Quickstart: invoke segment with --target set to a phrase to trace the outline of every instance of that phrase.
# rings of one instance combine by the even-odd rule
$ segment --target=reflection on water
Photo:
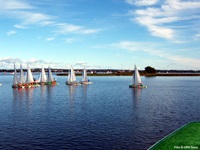
[[[75,95],[74,96],[75,92],[75,91],[77,87],[77,86],[68,86],[69,90],[69,96],[71,101],[74,99]]]
[[[81,85],[81,88],[83,92],[82,91],[83,95],[84,100],[87,100],[87,90],[89,85],[85,84]]]

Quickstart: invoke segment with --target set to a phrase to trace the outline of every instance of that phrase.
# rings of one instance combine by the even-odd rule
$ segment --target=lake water
[[[132,77],[89,77],[93,83],[92,85],[74,86],[70,86],[64,85],[67,77],[63,77],[56,76],[59,86],[42,86],[38,88],[24,89],[11,89],[13,77],[10,75],[0,75],[0,81],[3,84],[0,87],[0,149],[92,149],[126,149],[135,150],[148,148],[157,141],[179,127],[190,121],[200,121],[200,117],[199,113],[200,107],[200,77],[142,77],[143,83],[149,87],[145,89],[132,89],[128,87]]]

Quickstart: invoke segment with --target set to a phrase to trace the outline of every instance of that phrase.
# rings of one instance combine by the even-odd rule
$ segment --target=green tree
[[[150,66],[146,66],[148,67],[145,67],[145,71],[148,73],[154,73],[155,74],[156,73],[156,69]]]

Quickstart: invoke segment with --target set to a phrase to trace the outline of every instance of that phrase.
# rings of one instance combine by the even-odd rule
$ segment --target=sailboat
[[[14,63],[14,72],[13,83],[12,88],[18,88],[18,81],[16,68]]]
[[[50,67],[48,69],[48,74],[47,81],[44,83],[47,85],[56,85],[57,83],[55,79],[53,78]]]
[[[92,82],[89,82],[89,80],[87,75],[87,71],[84,66],[84,69],[82,73],[82,81],[79,83],[84,84],[92,84]]]
[[[71,71],[68,72],[68,81],[66,81],[66,84],[69,85],[79,85],[81,84],[77,82],[76,79],[75,73],[73,68],[71,65]]]
[[[133,75],[132,81],[131,85],[128,86],[131,88],[147,88],[147,86],[143,85],[141,79],[139,72],[135,64],[135,69]]]
[[[24,88],[25,81],[24,74],[21,63],[20,66],[20,71],[18,81],[18,88]]]
[[[46,74],[44,68],[45,67],[42,67],[40,75],[38,82],[40,84],[44,85],[47,80]]]
[[[40,85],[38,83],[37,85],[34,81],[32,73],[28,65],[27,70],[26,78],[25,83],[26,84],[24,84],[26,88],[37,87]]]

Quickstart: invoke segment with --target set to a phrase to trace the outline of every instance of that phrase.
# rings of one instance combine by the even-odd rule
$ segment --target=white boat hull
[[[80,84],[93,84],[93,82],[80,82]]]

